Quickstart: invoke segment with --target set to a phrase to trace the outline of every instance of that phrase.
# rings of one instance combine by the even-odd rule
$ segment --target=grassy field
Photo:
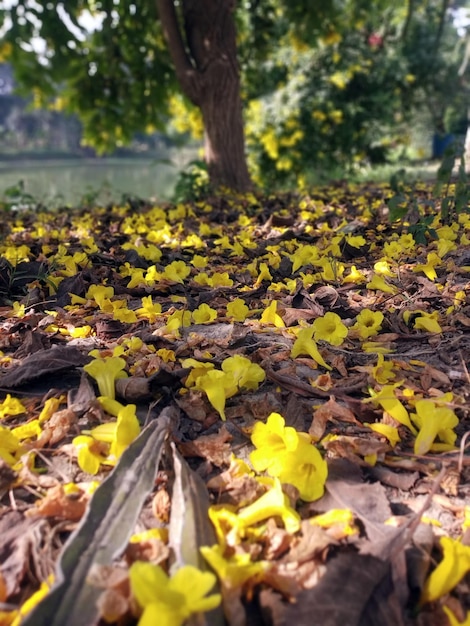
[[[132,159],[113,158],[93,159],[15,160],[0,162],[0,199],[4,197],[6,189],[23,181],[24,190],[36,200],[53,207],[113,201],[118,202],[124,194],[145,198],[154,198],[158,200],[165,200],[171,197],[178,174],[194,156],[194,152],[181,151],[176,153],[172,160]],[[365,168],[357,173],[352,179],[358,182],[371,181],[389,182],[391,175],[401,168],[406,169],[406,179],[410,181],[433,179],[439,164],[422,162],[414,164],[407,163],[388,165],[375,168]],[[325,175],[315,178],[314,184],[325,184],[328,178],[339,178],[343,176]]]
[[[50,205],[78,204],[86,197],[91,198],[94,194],[99,193],[98,201],[118,201],[124,193],[146,198],[168,199],[171,195],[179,171],[186,161],[179,156],[173,162],[144,159],[119,159],[113,158],[87,159],[39,160],[12,161],[0,163],[0,198],[6,189],[23,181],[25,191],[41,202]]]

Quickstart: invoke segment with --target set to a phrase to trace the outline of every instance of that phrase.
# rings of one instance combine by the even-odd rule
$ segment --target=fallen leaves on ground
[[[142,202],[84,210],[5,214],[4,238],[0,243],[0,625],[52,623],[68,610],[67,624],[81,623],[72,596],[79,590],[91,622],[155,624],[157,617],[174,626],[203,611],[206,624],[401,624],[469,624],[470,614],[470,481],[468,447],[470,215],[462,212],[453,224],[443,224],[435,216],[426,245],[417,243],[402,225],[387,222],[388,187],[336,185],[305,196],[223,196],[194,204],[158,205]],[[416,191],[424,201],[432,192],[419,185]],[[162,426],[158,433],[150,430],[156,419]],[[119,520],[118,538],[110,531]]]

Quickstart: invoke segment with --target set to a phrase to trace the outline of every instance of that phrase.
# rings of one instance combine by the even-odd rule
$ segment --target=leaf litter
[[[465,624],[470,620],[470,527],[468,446],[470,215],[461,212],[451,224],[434,217],[425,239],[417,243],[405,226],[387,221],[388,187],[338,185],[307,194],[223,196],[194,204],[122,206],[6,215],[0,250],[0,624],[107,624],[194,623],[242,625],[247,624]],[[428,200],[432,191],[423,185],[414,191]]]

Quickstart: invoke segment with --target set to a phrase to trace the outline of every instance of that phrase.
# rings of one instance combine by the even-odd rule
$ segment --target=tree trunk
[[[205,155],[211,183],[213,187],[225,186],[238,191],[245,191],[251,187],[251,183],[246,162],[239,71],[237,59],[235,22],[233,12],[235,3],[231,0],[183,0],[179,4],[183,13],[178,21],[174,0],[156,0],[160,17],[178,79],[184,93],[201,110],[205,129]],[[182,23],[184,27],[184,37],[180,27]]]

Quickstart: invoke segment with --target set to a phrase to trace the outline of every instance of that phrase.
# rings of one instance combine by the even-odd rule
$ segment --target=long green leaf
[[[87,577],[93,564],[108,565],[124,551],[145,499],[154,485],[163,446],[168,433],[172,415],[172,408],[162,412],[159,418],[150,423],[124,453],[114,470],[96,491],[91,500],[86,515],[65,546],[58,565],[55,584],[49,594],[25,619],[21,626],[92,626],[97,620],[96,602],[101,590],[88,584]]]

